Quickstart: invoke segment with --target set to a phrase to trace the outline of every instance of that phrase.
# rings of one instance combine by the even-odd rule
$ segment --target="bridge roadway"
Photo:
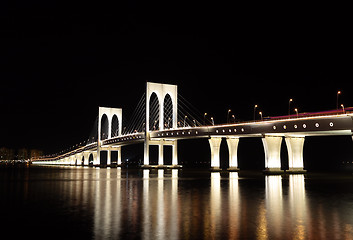
[[[266,135],[279,136],[309,136],[332,135],[352,135],[353,127],[353,114],[343,114],[339,115],[319,116],[313,117],[295,118],[278,120],[256,121],[231,124],[227,124],[211,126],[194,127],[170,129],[159,131],[153,131],[149,134],[151,139],[183,139],[203,137],[227,137],[231,136],[242,137],[262,137]]]
[[[238,170],[237,149],[239,138],[248,137],[261,137],[264,145],[265,153],[265,163],[266,169],[273,173],[283,172],[280,169],[280,148],[283,136],[285,138],[289,156],[289,167],[291,172],[303,172],[303,158],[302,154],[305,136],[346,135],[352,135],[353,127],[353,114],[341,114],[334,115],[304,117],[276,120],[270,120],[246,122],[209,126],[179,128],[151,131],[146,134],[142,132],[102,140],[99,149],[101,151],[108,150],[121,150],[121,146],[147,142],[151,145],[159,145],[160,152],[158,164],[163,167],[163,145],[171,145],[176,146],[175,142],[182,139],[209,138],[211,153],[211,168],[218,170],[220,165],[219,152],[222,137],[227,139],[230,158],[230,170]],[[51,158],[37,159],[41,163],[45,162],[50,163],[77,165],[77,159],[82,156],[87,160],[81,162],[88,166],[88,154],[95,152],[97,159],[98,146],[96,142],[63,154]],[[175,160],[173,165],[177,165],[177,153],[175,153]],[[149,160],[144,162],[146,167],[150,167]],[[118,163],[121,163],[120,153]]]

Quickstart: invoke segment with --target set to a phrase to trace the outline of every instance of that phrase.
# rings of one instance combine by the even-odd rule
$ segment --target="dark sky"
[[[0,146],[40,148],[48,152],[60,150],[86,139],[89,135],[98,112],[98,106],[122,107],[124,118],[133,110],[143,93],[146,81],[179,84],[179,93],[201,111],[214,115],[216,123],[225,122],[228,108],[240,119],[247,120],[252,118],[253,105],[258,104],[265,115],[285,115],[288,110],[288,98],[294,98],[294,104],[301,111],[317,111],[336,108],[336,90],[343,91],[341,100],[347,106],[353,105],[352,72],[352,56],[351,15],[343,5],[338,9],[332,6],[252,5],[231,5],[215,1],[209,4],[173,1],[168,3],[125,1],[123,5],[106,1],[16,1],[0,7],[1,24],[0,67],[0,105],[1,109],[0,128]]]

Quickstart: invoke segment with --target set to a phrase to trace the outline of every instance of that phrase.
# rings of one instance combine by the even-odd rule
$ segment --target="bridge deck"
[[[351,135],[353,128],[353,119],[351,114],[347,115],[326,116],[299,118],[297,118],[278,120],[274,120],[242,123],[222,125],[195,127],[172,129],[150,132],[150,138],[155,139],[159,139],[163,138],[168,139],[182,139],[203,137],[220,136],[256,137],[267,135],[277,135],[281,136],[292,135],[308,136],[329,135]]]
[[[305,136],[340,135],[352,135],[353,127],[353,114],[342,114],[340,115],[319,116],[311,117],[295,118],[275,120],[270,120],[220,125],[195,127],[189,127],[163,130],[159,131],[152,131],[147,134],[151,140],[174,140],[200,138],[215,137],[261,137],[265,135],[290,136]],[[140,132],[116,137],[108,139],[102,141],[101,146],[102,148],[114,146],[122,146],[140,143],[145,141],[145,132]],[[33,161],[53,161],[58,160],[80,153],[87,151],[96,151],[97,147],[97,143],[92,143],[63,154],[46,158],[36,159]]]

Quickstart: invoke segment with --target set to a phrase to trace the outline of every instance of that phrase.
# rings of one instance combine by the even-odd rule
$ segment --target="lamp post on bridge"
[[[259,114],[261,117],[261,122],[263,120],[263,116],[261,111],[260,110]]]
[[[295,110],[297,117],[298,118],[299,117],[298,110],[297,108],[293,109]]]
[[[340,109],[339,108],[339,96],[341,95],[341,91],[338,91],[336,97],[336,110]]]
[[[254,106],[253,116],[254,122],[256,119],[256,109],[258,106],[256,103]]]
[[[203,125],[205,125],[207,124],[205,124],[206,120],[207,113],[204,113]]]
[[[293,103],[293,99],[291,98],[289,99],[288,110],[288,116],[290,119],[290,107],[292,101]]]
[[[341,104],[342,109],[343,113],[344,115],[345,113],[345,109],[343,104]]]
[[[231,111],[231,109],[228,109],[227,116],[227,123],[229,123],[229,115]]]

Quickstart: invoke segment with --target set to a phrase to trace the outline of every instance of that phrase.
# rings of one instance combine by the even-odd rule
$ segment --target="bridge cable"
[[[185,125],[193,126],[197,125],[195,126],[211,125],[211,120],[205,117],[205,115],[203,114],[187,100],[179,94],[178,95],[178,121],[183,124],[185,120]]]
[[[145,94],[144,92],[138,103],[129,120],[126,125],[127,126],[123,128],[122,134],[130,134],[134,132],[136,130],[137,132],[141,132],[143,127],[143,123],[145,118]]]

